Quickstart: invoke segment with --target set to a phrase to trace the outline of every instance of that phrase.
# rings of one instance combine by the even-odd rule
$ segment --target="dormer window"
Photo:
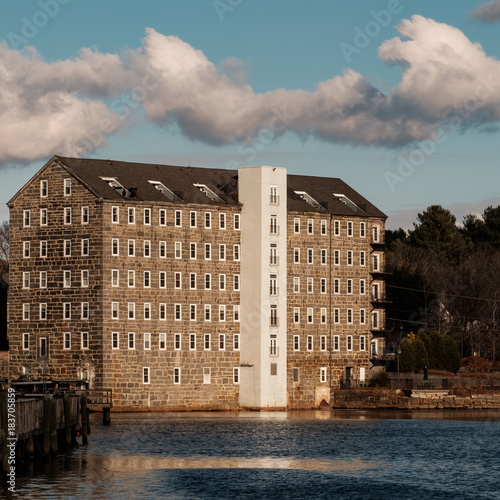
[[[345,204],[350,208],[357,213],[364,213],[365,211],[357,205],[346,196],[343,194],[335,194],[334,192],[333,196]]]
[[[300,197],[307,203],[315,209],[322,212],[326,212],[326,211],[325,207],[324,207],[305,191],[295,191],[295,195],[296,194]]]
[[[225,203],[225,201],[221,198],[214,192],[204,184],[192,184],[196,187],[204,194],[210,199],[218,203]]]
[[[148,182],[150,183],[166,197],[171,201],[173,202],[177,202],[182,201],[181,198],[159,181],[155,181],[149,180]]]
[[[100,178],[104,181],[112,188],[122,196],[126,198],[130,198],[132,197],[132,193],[118,182],[116,178],[106,177],[102,177]]]

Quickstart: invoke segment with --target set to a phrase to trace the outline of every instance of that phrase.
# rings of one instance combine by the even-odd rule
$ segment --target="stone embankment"
[[[390,393],[375,393],[371,391],[343,390],[337,390],[334,394],[333,401],[331,405],[334,409],[394,409],[417,410],[467,410],[500,409],[500,393],[490,394],[480,394],[468,396],[446,395],[434,395],[430,390],[424,394],[415,394],[411,395]]]

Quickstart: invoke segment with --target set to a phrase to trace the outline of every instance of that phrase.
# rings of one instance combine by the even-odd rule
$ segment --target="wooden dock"
[[[77,437],[81,436],[83,445],[87,443],[87,436],[90,430],[88,417],[87,396],[86,391],[80,394],[55,394],[50,393],[15,397],[13,392],[4,390],[0,392],[0,438],[2,469],[3,474],[7,474],[11,468],[12,461],[19,461],[32,457],[49,457],[77,444]]]

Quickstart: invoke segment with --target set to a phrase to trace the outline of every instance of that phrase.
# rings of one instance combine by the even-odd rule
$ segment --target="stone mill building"
[[[171,166],[55,156],[10,200],[11,246],[9,313],[10,375],[15,378],[24,372],[40,378],[45,365],[46,376],[56,379],[86,378],[93,388],[112,388],[115,409],[174,409],[291,408],[316,407],[322,399],[330,401],[332,389],[369,379],[370,357],[383,346],[384,310],[384,214],[340,179],[287,174],[286,168],[258,166],[233,170]]]

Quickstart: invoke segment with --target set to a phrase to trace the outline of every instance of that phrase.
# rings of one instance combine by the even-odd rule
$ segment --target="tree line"
[[[500,315],[500,206],[486,208],[481,217],[471,214],[464,217],[463,224],[459,226],[454,215],[448,210],[439,205],[432,205],[418,215],[413,229],[408,231],[402,229],[386,231],[386,250],[387,294],[392,302],[387,309],[388,342],[397,345],[398,339],[421,330],[428,333],[435,332],[444,338],[449,335],[458,346],[461,357],[478,356],[494,360],[499,360],[498,334]]]

